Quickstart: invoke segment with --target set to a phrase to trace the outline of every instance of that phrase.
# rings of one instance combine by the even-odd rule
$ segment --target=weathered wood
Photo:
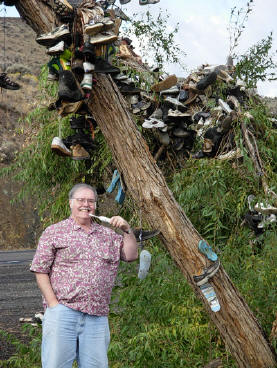
[[[92,98],[90,108],[111,150],[118,169],[124,176],[124,180],[130,194],[142,210],[143,215],[153,227],[161,230],[162,238],[164,244],[194,290],[204,303],[208,313],[220,332],[228,347],[240,367],[274,367],[276,363],[274,355],[262,330],[255,317],[242,297],[236,289],[222,267],[213,279],[212,283],[218,296],[222,308],[218,313],[213,313],[194,282],[192,276],[198,273],[205,265],[205,258],[198,252],[197,245],[201,237],[184,213],[170,191],[161,172],[151,154],[147,145],[128,111],[126,102],[111,78],[103,75],[97,75],[97,83]]]
[[[221,305],[221,310],[216,313],[212,313],[206,301],[193,281],[193,276],[205,267],[206,262],[205,257],[198,252],[197,245],[201,237],[184,213],[170,191],[162,174],[151,154],[147,145],[128,111],[127,104],[111,78],[104,75],[96,75],[97,83],[89,105],[90,109],[106,139],[112,153],[119,172],[123,174],[126,185],[130,194],[142,210],[144,216],[153,227],[161,230],[161,239],[193,289],[202,300],[208,313],[225,341],[228,348],[241,368],[272,368],[276,366],[275,356],[258,322],[222,267],[214,277],[212,281]],[[55,18],[49,16],[49,20],[37,10],[30,9],[42,9],[44,5],[41,0],[21,0],[17,8],[20,13],[38,33],[50,30]]]

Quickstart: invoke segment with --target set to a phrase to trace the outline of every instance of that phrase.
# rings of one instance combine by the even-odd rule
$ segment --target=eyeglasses
[[[94,199],[80,198],[71,198],[77,200],[77,202],[84,204],[84,203],[88,202],[89,205],[90,203],[90,205],[95,203],[98,202]]]

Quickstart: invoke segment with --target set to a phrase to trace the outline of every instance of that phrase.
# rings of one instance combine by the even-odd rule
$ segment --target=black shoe
[[[188,99],[189,95],[189,94],[188,90],[180,90],[178,97],[178,99],[180,102],[184,102]]]
[[[17,90],[21,88],[21,86],[17,83],[10,80],[6,73],[0,73],[0,88],[2,88],[12,90]]]
[[[113,74],[120,73],[120,69],[116,67],[115,67],[105,60],[101,58],[97,58],[95,61],[95,68],[94,72],[97,73],[104,73]]]
[[[124,94],[130,94],[130,95],[134,94],[138,94],[140,93],[140,89],[136,87],[133,85],[124,85],[119,88],[121,93]]]
[[[196,85],[197,90],[203,91],[204,90],[210,85],[214,83],[216,81],[217,77],[217,73],[215,72],[211,72],[199,81]]]
[[[176,138],[174,138],[173,141],[173,149],[177,151],[179,151],[183,148],[184,144],[184,138],[180,137]]]
[[[81,100],[85,97],[75,78],[74,74],[69,70],[64,70],[59,72],[59,88],[58,95],[60,99],[72,102],[76,102]]]
[[[77,54],[75,52],[75,57],[79,57],[78,56],[80,52],[86,59],[86,61],[88,61],[92,63],[94,63],[96,59],[95,48],[95,47],[88,42],[86,42],[79,50]]]
[[[88,129],[90,128],[90,124],[89,123],[84,115],[76,117],[71,117],[70,120],[70,125],[71,129]]]
[[[137,242],[141,242],[152,238],[160,233],[160,230],[149,230],[137,229],[133,229],[133,232],[137,241]]]
[[[66,147],[70,148],[71,146],[75,146],[79,144],[87,150],[93,149],[96,148],[96,144],[93,141],[90,135],[86,134],[81,133],[83,132],[79,132],[75,134],[62,139],[62,140]]]

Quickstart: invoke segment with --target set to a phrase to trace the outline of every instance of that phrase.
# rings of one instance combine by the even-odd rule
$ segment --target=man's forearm
[[[59,303],[58,302],[51,285],[49,275],[44,273],[35,273],[38,286],[46,300],[48,306],[50,307],[54,306]]]
[[[136,239],[133,233],[132,232],[130,233],[124,233],[123,246],[123,250],[122,248],[124,260],[129,261],[129,262],[132,261],[136,260],[138,257],[138,247]]]

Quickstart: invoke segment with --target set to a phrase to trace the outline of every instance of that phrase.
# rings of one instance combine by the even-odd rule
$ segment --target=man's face
[[[93,191],[87,188],[79,188],[74,194],[73,199],[69,200],[71,211],[71,213],[74,219],[78,222],[82,222],[87,221],[91,218],[89,215],[89,213],[95,214],[96,204],[95,199],[95,195]]]

